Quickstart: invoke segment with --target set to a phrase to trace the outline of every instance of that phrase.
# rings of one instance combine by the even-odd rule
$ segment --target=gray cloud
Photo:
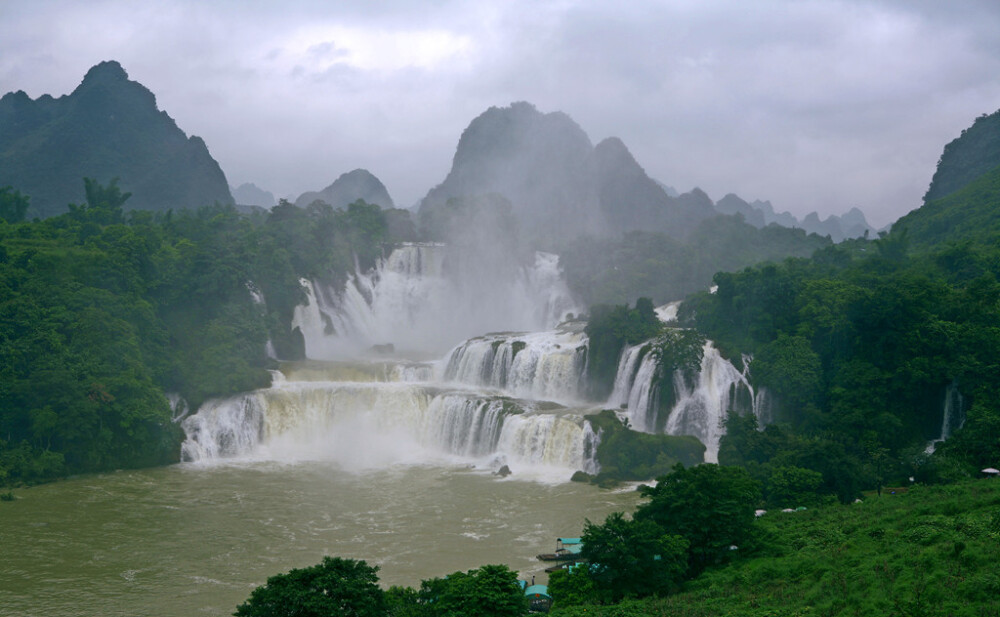
[[[620,136],[651,175],[684,190],[698,185],[716,199],[731,191],[747,199],[771,199],[778,209],[829,214],[858,206],[880,225],[919,205],[943,146],[978,116],[1000,108],[1000,5],[994,2],[864,1],[606,1],[382,2],[166,2],[11,0],[0,4],[0,91],[23,89],[33,96],[70,93],[93,63],[114,58],[157,95],[158,102],[188,133],[202,136],[234,185],[249,180],[284,197],[324,187],[344,171],[364,166],[381,178],[399,204],[411,204],[445,176],[462,129],[486,107],[527,99],[544,111],[565,110],[596,140]]]

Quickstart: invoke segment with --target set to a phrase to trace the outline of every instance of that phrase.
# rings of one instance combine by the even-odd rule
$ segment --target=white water
[[[705,461],[717,462],[719,441],[724,433],[723,421],[729,409],[734,409],[742,413],[753,413],[762,420],[764,394],[757,395],[749,380],[749,370],[740,371],[720,354],[710,341],[704,345],[700,370],[692,376],[676,370],[672,376],[675,397],[665,418],[660,415],[661,401],[657,385],[659,370],[657,356],[650,352],[652,340],[625,349],[621,356],[613,391],[608,401],[608,406],[622,411],[633,429],[649,433],[662,432],[673,435],[692,435],[706,445]],[[744,365],[748,367],[751,359],[744,357]]]
[[[748,411],[759,417],[755,395],[746,372],[741,372],[730,362],[722,357],[710,341],[704,345],[701,369],[694,383],[689,384],[680,372],[674,373],[674,384],[677,400],[668,417],[665,432],[674,435],[693,435],[706,445],[705,461],[717,463],[719,441],[724,432],[723,422],[729,409],[740,411]],[[739,410],[738,398],[741,389],[749,395],[751,410]],[[750,362],[744,358],[744,362],[747,366]]]
[[[462,267],[448,267],[449,259],[459,261],[462,256],[449,253],[448,247],[440,244],[408,244],[396,248],[372,270],[351,275],[343,288],[334,289],[317,281],[303,281],[309,303],[296,308],[292,324],[303,332],[307,357],[314,359],[354,358],[376,345],[390,344],[404,353],[441,353],[463,340],[490,331],[513,330],[530,331],[552,328],[569,313],[578,311],[562,278],[557,255],[536,252],[534,263],[527,268],[504,264],[474,272]]]
[[[295,378],[303,376],[308,380],[276,382],[272,387],[220,400],[209,401],[181,424],[188,436],[182,447],[183,460],[204,463],[233,460],[296,462],[328,461],[350,470],[381,469],[401,464],[462,463],[493,471],[506,464],[518,477],[560,482],[568,480],[575,470],[595,470],[593,458],[596,437],[580,414],[559,406],[500,396],[494,391],[463,389],[459,386],[375,379],[380,370],[362,366],[352,372],[342,364],[332,366],[329,373],[360,378],[356,381],[314,381],[321,373],[316,364],[310,370],[292,368],[285,373]],[[398,376],[400,371],[390,370],[382,375]]]
[[[457,344],[465,337],[492,330],[521,328],[531,330],[550,328],[576,308],[561,277],[557,255],[537,252],[531,268],[508,263],[492,269],[479,263],[452,262],[458,256],[439,244],[408,244],[395,249],[371,271],[354,273],[340,290],[312,281],[302,281],[310,301],[295,310],[293,325],[302,331],[307,356],[315,361],[287,363],[271,388],[206,403],[182,424],[187,434],[182,453],[185,460],[203,462],[238,459],[292,462],[311,460],[330,461],[346,469],[379,469],[401,464],[461,463],[495,471],[505,464],[517,476],[566,482],[575,470],[597,470],[593,458],[597,438],[583,419],[583,413],[549,401],[572,405],[579,401],[585,369],[586,343],[581,324],[566,324],[561,330],[482,336]],[[411,357],[443,352],[455,347],[441,363],[404,361],[392,356]]]
[[[516,334],[510,333],[492,334],[468,340],[451,350],[443,363],[443,380],[499,389],[512,396],[555,401],[570,405],[579,403],[583,394],[586,365],[586,337],[582,330],[583,322],[574,322],[554,331]]]
[[[964,399],[958,389],[956,381],[946,387],[942,409],[942,423],[939,437],[929,442],[925,450],[926,454],[932,454],[938,445],[948,439],[954,431],[961,428],[964,423]]]

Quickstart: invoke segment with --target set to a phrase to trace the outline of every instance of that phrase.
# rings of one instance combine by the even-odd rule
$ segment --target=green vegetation
[[[619,512],[608,516],[601,525],[586,521],[581,538],[583,542],[581,556],[588,563],[575,566],[574,570],[554,573],[551,578],[553,597],[560,607],[575,604],[608,604],[630,598],[667,595],[676,591],[684,581],[699,574],[707,568],[728,562],[735,554],[733,546],[748,550],[755,542],[754,512],[760,498],[757,484],[743,469],[709,464],[686,468],[679,463],[653,487],[644,486],[639,489],[650,501],[639,506],[631,520]]]
[[[946,145],[940,158],[929,188],[924,197],[925,202],[931,202],[947,196],[970,184],[995,169],[1000,161],[1000,110],[991,114],[984,114],[975,120],[972,126],[962,131],[960,136]]]
[[[847,505],[836,504],[794,513],[770,512],[754,523],[756,541],[750,548],[741,546],[730,563],[709,568],[698,577],[684,584],[679,593],[664,597],[627,600],[613,606],[577,605],[565,601],[554,581],[551,587],[555,600],[552,617],[621,617],[634,616],[705,617],[712,615],[778,616],[901,615],[936,615],[975,616],[996,614],[1000,609],[1000,577],[994,567],[1000,557],[1000,482],[988,479],[937,487],[918,486]]]
[[[1000,166],[996,166],[958,190],[938,199],[928,202],[922,207],[900,218],[893,226],[893,230],[907,230],[907,243],[916,249],[924,249],[940,244],[951,242],[956,250],[960,250],[964,241],[980,244],[996,243],[1000,235],[1000,219],[997,215],[996,206],[1000,199]],[[997,116],[1000,120],[1000,111]]]
[[[488,565],[466,572],[455,572],[445,577],[423,580],[419,590],[395,586],[384,592],[378,585],[377,568],[362,561],[325,556],[321,564],[270,577],[265,585],[256,588],[248,600],[236,609],[235,617],[327,617],[332,615],[352,617],[519,617],[527,613],[528,602],[518,582],[516,573],[502,565]]]
[[[604,410],[598,414],[586,416],[594,430],[600,432],[601,438],[597,448],[596,459],[600,465],[600,472],[595,476],[576,476],[576,480],[589,480],[602,486],[613,485],[621,481],[639,481],[667,474],[678,463],[690,466],[703,462],[705,446],[695,437],[644,433],[631,430],[620,421],[613,410]]]
[[[330,615],[341,615],[347,617],[382,617],[385,613],[385,599],[382,591],[377,584],[377,567],[368,566],[364,561],[325,557],[320,564],[308,568],[294,569],[287,573],[270,577],[265,585],[255,589],[248,600],[237,608],[234,617],[324,617]]]
[[[590,394],[595,399],[606,399],[612,390],[621,352],[626,345],[634,345],[652,338],[661,332],[662,326],[656,315],[652,301],[648,298],[639,298],[632,310],[626,305],[611,306],[599,305],[591,307],[589,319],[585,330],[589,343],[587,371],[588,385],[591,390]]]
[[[862,483],[898,482],[910,476],[951,478],[957,464],[967,474],[1000,461],[1000,445],[990,441],[999,414],[1000,370],[995,350],[1000,349],[1000,250],[996,243],[957,237],[953,243],[910,251],[905,227],[873,242],[854,245],[855,253],[836,246],[819,252],[811,261],[798,259],[715,275],[718,293],[697,295],[682,306],[681,318],[695,324],[727,354],[752,353],[755,359],[751,367],[754,384],[769,389],[777,423],[767,449],[751,455],[739,445],[725,462],[736,463],[741,456],[763,462],[778,456],[790,465],[822,473],[824,490],[852,500]],[[932,458],[923,454],[927,442],[940,436],[947,388],[956,386],[964,397],[969,420],[955,439]],[[824,460],[840,460],[839,469],[831,469]]]
[[[759,229],[744,222],[740,215],[716,217],[703,221],[686,240],[680,241],[662,233],[631,231],[616,239],[580,238],[556,247],[569,286],[579,298],[588,304],[612,304],[634,301],[642,297],[652,298],[658,304],[680,299],[689,294],[709,287],[716,272],[737,270],[766,260],[778,260],[788,257],[807,257],[817,250],[831,244],[829,238],[806,234],[803,230],[786,228],[775,225]]]
[[[241,215],[231,207],[218,206],[163,214],[123,210],[128,197],[113,180],[107,187],[88,179],[85,183],[86,203],[71,205],[67,214],[37,222],[0,221],[0,486],[43,481],[73,473],[169,463],[178,459],[180,435],[164,392],[179,393],[193,409],[208,397],[224,396],[269,385],[272,363],[264,350],[269,337],[286,357],[295,356],[296,338],[288,329],[294,307],[305,299],[299,278],[342,276],[353,269],[355,256],[364,264],[372,264],[387,239],[379,207],[358,202],[339,212],[320,205],[303,210],[284,202],[269,214]]]

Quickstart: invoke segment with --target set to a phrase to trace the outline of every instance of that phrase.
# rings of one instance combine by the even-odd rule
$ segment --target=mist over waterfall
[[[467,391],[444,391],[432,384],[396,382],[284,382],[262,390],[208,403],[181,424],[187,434],[181,457],[188,462],[207,462],[224,460],[331,461],[350,471],[401,464],[423,464],[434,461],[468,462],[493,471],[506,464],[517,473],[530,475],[552,471],[563,481],[577,469],[592,469],[596,437],[580,416],[562,408],[541,407],[530,401]]]
[[[353,358],[376,345],[388,345],[405,352],[440,354],[465,339],[491,331],[528,331],[549,329],[578,309],[562,277],[557,256],[549,253],[535,252],[533,263],[470,264],[467,254],[438,243],[400,245],[370,271],[356,271],[340,289],[315,281],[303,281],[309,302],[295,310],[293,323],[304,335],[306,356],[313,359]]]

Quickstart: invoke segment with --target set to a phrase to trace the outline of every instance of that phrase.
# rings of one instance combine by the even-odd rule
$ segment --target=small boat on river
[[[565,561],[578,560],[583,547],[582,541],[578,538],[557,538],[557,543],[555,553],[546,553],[537,555],[538,559],[544,561]]]

